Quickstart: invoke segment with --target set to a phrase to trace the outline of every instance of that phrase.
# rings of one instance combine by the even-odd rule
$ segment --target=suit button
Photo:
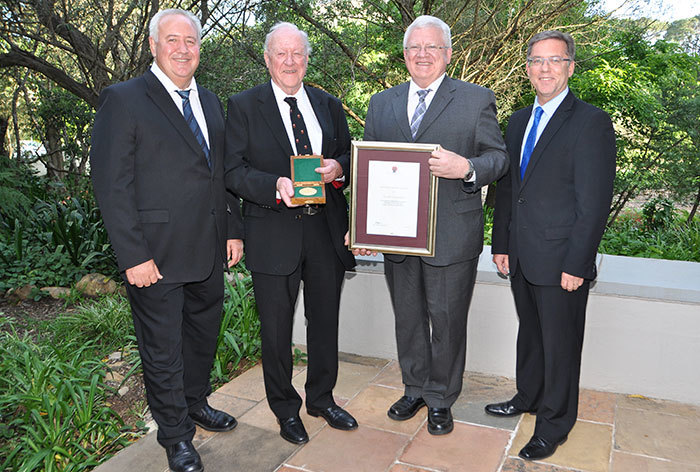
[[[521,204],[525,203],[525,199],[521,198],[519,198],[518,201],[519,204]]]
[[[300,220],[302,217],[302,215],[300,214],[296,215],[295,214],[295,219]]]

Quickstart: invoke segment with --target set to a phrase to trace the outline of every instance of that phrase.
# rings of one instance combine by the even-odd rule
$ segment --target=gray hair
[[[264,44],[264,52],[268,53],[270,52],[269,48],[273,35],[279,30],[285,28],[290,29],[298,33],[302,40],[304,47],[305,54],[308,56],[311,52],[311,47],[309,42],[307,33],[305,31],[301,30],[295,25],[291,23],[287,22],[279,22],[272,26],[272,27],[266,36]]]
[[[547,31],[543,31],[536,34],[528,41],[527,56],[530,57],[534,44],[540,41],[548,39],[555,39],[563,41],[566,45],[568,58],[575,61],[575,44],[571,35],[557,30],[549,30]]]
[[[442,20],[436,17],[428,15],[423,15],[416,18],[408,27],[405,32],[403,42],[403,47],[406,48],[407,46],[408,39],[413,30],[418,29],[432,27],[440,29],[442,33],[444,45],[451,49],[451,36],[450,27]]]
[[[149,34],[157,43],[159,34],[159,27],[162,20],[168,16],[177,15],[181,15],[189,19],[196,32],[198,41],[201,42],[201,35],[202,29],[200,20],[195,15],[188,11],[180,9],[166,9],[158,12],[154,15],[149,24]]]

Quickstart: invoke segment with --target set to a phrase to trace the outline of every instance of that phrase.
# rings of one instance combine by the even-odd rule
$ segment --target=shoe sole
[[[350,426],[352,427],[347,427],[336,425],[331,424],[320,412],[311,411],[307,410],[307,414],[310,416],[315,417],[321,417],[326,421],[329,426],[335,429],[346,431],[349,431],[354,430],[358,428],[358,425]]]
[[[227,428],[212,428],[205,425],[193,419],[193,421],[196,425],[201,427],[203,429],[212,432],[225,432],[230,431],[236,428],[238,424],[238,422],[236,422],[231,426]]]
[[[508,414],[502,413],[497,413],[484,409],[485,413],[492,416],[497,417],[512,417],[524,414],[525,413],[536,413],[536,411],[528,410],[530,411],[522,411],[515,413]]]
[[[408,420],[412,418],[423,408],[427,406],[426,404],[423,404],[413,412],[410,416],[402,417],[399,416],[393,413],[389,409],[387,412],[387,416],[391,419],[397,421],[404,421]]]

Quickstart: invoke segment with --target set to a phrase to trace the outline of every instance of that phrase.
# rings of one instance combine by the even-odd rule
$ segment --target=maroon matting
[[[365,149],[359,148],[357,152],[357,163],[355,209],[355,238],[354,245],[360,247],[367,245],[396,246],[409,248],[424,249],[428,247],[429,217],[430,172],[428,160],[431,156],[431,151],[390,150],[376,149]],[[417,233],[415,238],[407,237],[384,235],[367,234],[367,227],[368,169],[370,161],[384,161],[415,162],[420,164],[418,193],[425,194],[425,198],[419,198],[418,204]],[[392,252],[387,250],[381,252]]]

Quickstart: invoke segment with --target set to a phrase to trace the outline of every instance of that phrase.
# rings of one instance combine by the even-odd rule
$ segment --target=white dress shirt
[[[289,141],[296,155],[298,154],[293,131],[290,114],[290,105],[283,100],[288,97],[294,97],[297,101],[297,106],[302,114],[303,118],[311,145],[313,154],[321,155],[322,151],[322,130],[312,107],[309,99],[302,84],[297,92],[293,95],[286,94],[281,88],[271,81],[272,88]]]
[[[168,92],[181,113],[183,113],[182,97],[176,92],[179,90],[190,90],[189,97],[191,107],[195,118],[200,128],[208,146],[210,149],[208,130],[197,88],[195,78],[193,77],[188,88],[184,89],[179,89],[172,81],[158,66],[156,62],[151,65],[151,70]]]
[[[536,97],[532,108],[532,112],[523,136],[520,155],[520,159],[522,162],[522,156],[527,138],[534,121],[535,111],[538,106],[542,107],[543,112],[541,115],[536,134],[535,146],[543,131],[553,115],[565,98],[569,91],[568,86],[562,92],[543,105],[539,105],[537,97]]]

